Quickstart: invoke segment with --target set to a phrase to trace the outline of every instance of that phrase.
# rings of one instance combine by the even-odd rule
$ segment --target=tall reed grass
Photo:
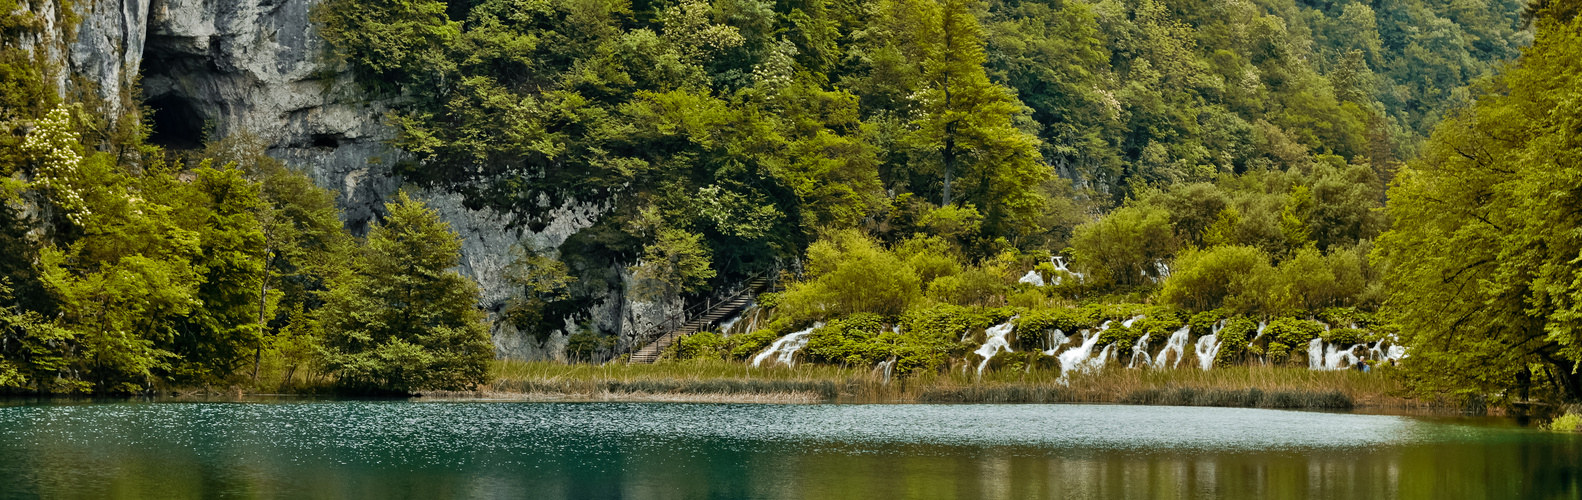
[[[988,371],[979,377],[974,366],[961,365],[935,372],[923,372],[886,380],[881,373],[868,369],[825,365],[806,365],[795,367],[750,368],[741,363],[718,360],[691,360],[682,362],[636,365],[613,363],[599,365],[509,361],[496,362],[491,392],[577,395],[644,394],[812,394],[825,401],[856,402],[1034,403],[1081,402],[1167,405],[1196,405],[1286,408],[1417,407],[1408,397],[1400,377],[1387,369],[1368,373],[1352,371],[1314,371],[1293,367],[1228,367],[1205,371],[1194,368],[1166,369],[1130,369],[1112,366],[1093,373],[1075,374],[1062,382],[1058,370]]]

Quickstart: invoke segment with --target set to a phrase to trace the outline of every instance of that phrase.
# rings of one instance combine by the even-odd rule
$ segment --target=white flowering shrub
[[[83,159],[79,135],[71,128],[69,111],[64,105],[51,111],[25,139],[22,148],[24,154],[38,162],[32,184],[49,192],[54,202],[70,220],[79,225],[90,212],[81,194],[78,168]]]

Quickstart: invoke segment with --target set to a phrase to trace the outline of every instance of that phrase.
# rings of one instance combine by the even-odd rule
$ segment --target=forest
[[[780,335],[822,324],[808,342],[808,362],[897,364],[900,371],[939,369],[972,350],[961,333],[1015,320],[1023,351],[1064,333],[1144,314],[1142,322],[1105,330],[1107,346],[1162,341],[1178,326],[1225,333],[1221,361],[1295,362],[1311,339],[1408,346],[1401,369],[1425,395],[1582,399],[1578,256],[1574,202],[1581,28],[1573,1],[1073,0],[325,0],[312,13],[327,65],[350,74],[368,94],[394,103],[386,120],[404,157],[394,167],[408,186],[461,194],[469,208],[494,210],[535,231],[568,201],[605,203],[609,210],[557,248],[520,247],[508,277],[521,291],[499,318],[546,341],[599,290],[703,300],[758,272],[779,274],[786,290],[757,298],[774,318],[752,334],[699,333],[678,343],[667,356],[749,358]],[[330,192],[244,134],[202,138],[203,147],[177,150],[151,144],[152,123],[139,106],[112,113],[90,95],[56,88],[54,62],[19,41],[42,24],[16,0],[0,0],[5,38],[0,51],[0,175],[0,274],[0,385],[15,391],[117,393],[255,379],[260,370],[330,374],[349,390],[465,389],[484,382],[492,350],[475,283],[455,271],[460,242],[433,211],[403,193],[366,235],[347,232]],[[618,351],[618,332],[571,332],[567,359],[608,359]],[[1041,362],[1002,356],[996,367]]]

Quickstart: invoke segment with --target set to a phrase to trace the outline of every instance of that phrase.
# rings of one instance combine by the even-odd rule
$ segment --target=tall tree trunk
[[[1582,401],[1582,373],[1578,373],[1576,362],[1565,359],[1558,359],[1553,361],[1557,369],[1554,375],[1560,384],[1564,399],[1568,402],[1575,402]]]
[[[942,202],[941,207],[950,206],[952,197],[952,189],[953,171],[956,158],[956,154],[954,144],[954,134],[956,126],[955,122],[946,123],[945,145],[943,151],[944,169]],[[949,100],[949,93],[947,90],[947,108]]]
[[[252,374],[252,382],[257,383],[261,356],[262,339],[267,329],[266,313],[268,284],[270,269],[274,258],[272,250],[266,244],[266,251],[265,264],[261,280],[260,291],[259,316],[258,323],[260,328],[258,340],[255,345],[255,356]]]
[[[952,196],[952,177],[956,159],[954,139],[957,123],[955,119],[945,124],[944,136],[943,159],[943,186],[941,207],[951,206]],[[951,72],[951,61],[955,55],[955,46],[950,19],[950,12],[948,7],[942,20],[943,24],[945,47],[944,55],[945,61],[942,85],[945,96],[945,104],[944,109],[947,115],[952,111]]]
[[[259,337],[255,346],[255,356],[252,377],[253,382],[257,382],[261,357],[261,350],[262,338],[267,327],[265,315],[267,292],[267,277],[268,269],[264,270],[266,275],[262,282],[260,290],[260,308],[258,321],[260,328]]]

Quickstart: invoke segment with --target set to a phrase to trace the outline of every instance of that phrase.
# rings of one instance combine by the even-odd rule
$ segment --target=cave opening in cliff
[[[153,126],[149,139],[150,143],[173,149],[194,149],[202,146],[205,138],[205,120],[203,114],[189,101],[178,96],[166,95],[147,100],[146,106],[151,111]]]

